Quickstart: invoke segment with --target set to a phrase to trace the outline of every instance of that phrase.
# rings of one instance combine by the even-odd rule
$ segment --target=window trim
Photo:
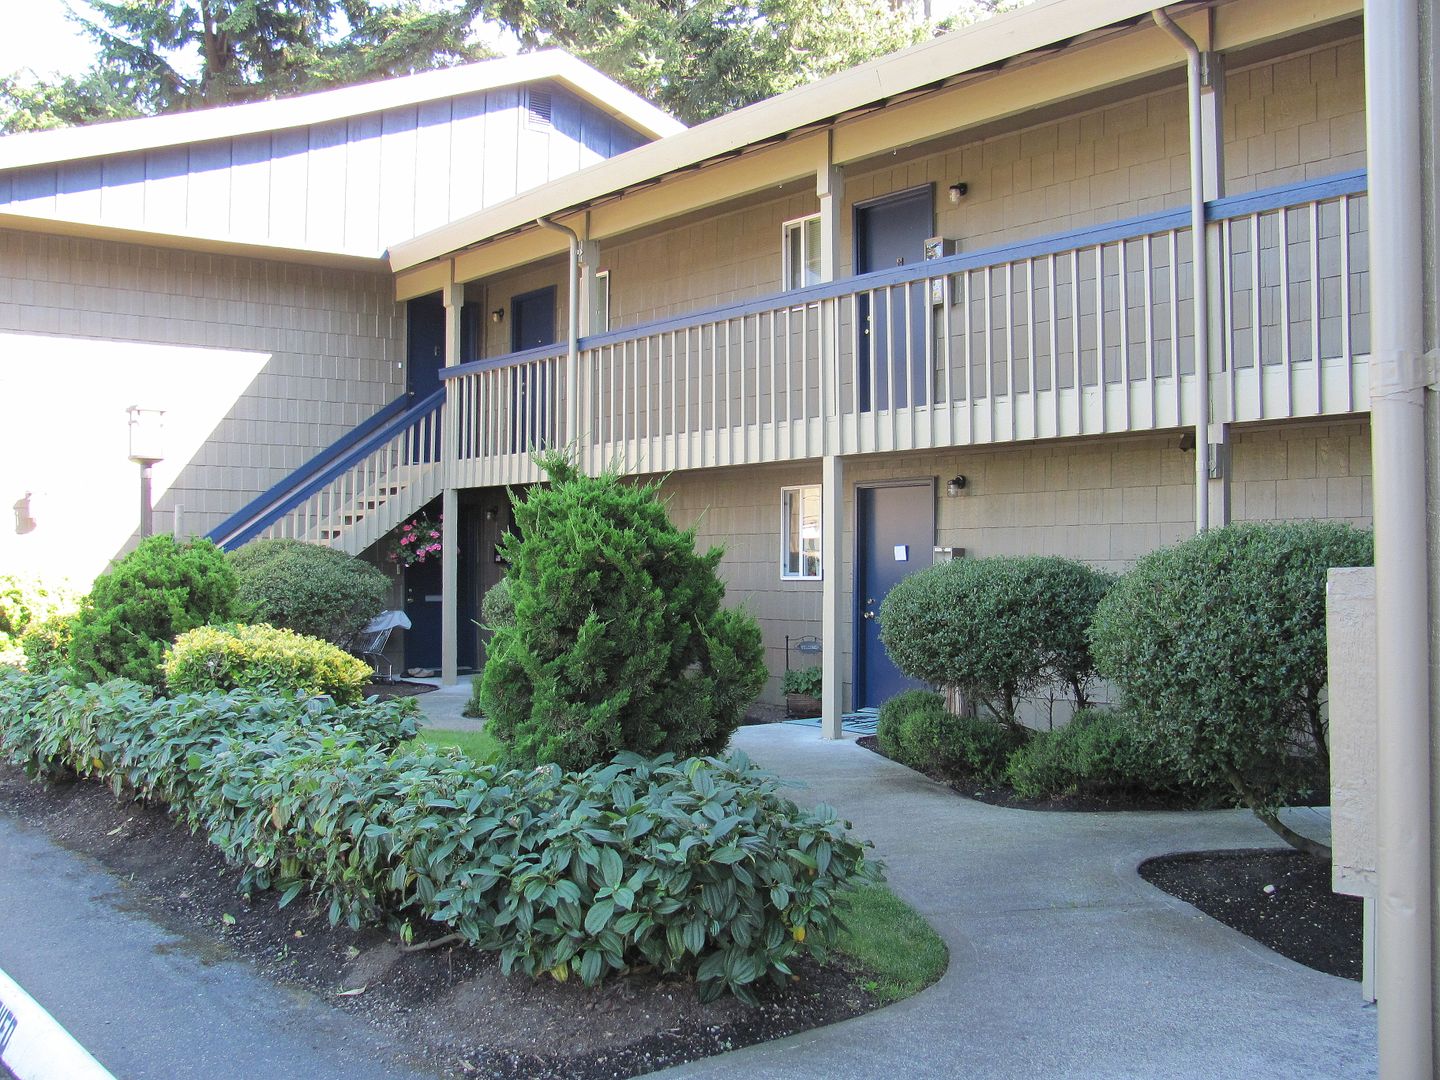
[[[804,242],[803,233],[805,225],[812,220],[818,223],[822,215],[817,212],[790,219],[781,223],[782,273],[782,291],[790,291],[804,287],[803,283],[799,285],[792,285],[792,265],[790,235],[792,230],[799,230],[802,235],[802,252]]]
[[[591,293],[590,334],[607,333],[611,328],[612,317],[611,312],[611,270],[597,270],[593,276],[593,285]],[[600,296],[599,284],[604,281],[603,304],[599,302]],[[598,315],[603,319],[603,327],[597,328],[594,324]]]
[[[780,549],[780,577],[782,581],[822,581],[824,576],[823,521],[823,485],[816,483],[782,486],[780,490],[781,516],[779,545]],[[790,552],[790,526],[789,497],[794,493],[804,493],[812,488],[821,500],[822,510],[820,544],[820,550],[817,554],[818,571],[813,574],[788,572],[788,556]],[[800,564],[804,565],[803,548],[796,548],[801,554]]]

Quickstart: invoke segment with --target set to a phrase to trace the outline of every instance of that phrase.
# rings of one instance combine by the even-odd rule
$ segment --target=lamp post
[[[140,525],[139,532],[142,539],[153,534],[152,479],[152,466],[163,458],[162,442],[164,411],[132,406],[126,410],[129,417],[129,459],[140,466]]]

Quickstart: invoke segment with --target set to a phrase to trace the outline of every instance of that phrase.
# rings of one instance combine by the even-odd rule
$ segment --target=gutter
[[[536,225],[564,234],[569,240],[569,276],[567,290],[568,319],[567,326],[566,406],[565,439],[567,443],[578,443],[579,409],[579,291],[581,240],[573,229],[542,216],[536,219]]]
[[[1160,8],[1151,12],[1155,24],[1166,31],[1180,43],[1187,56],[1188,109],[1189,115],[1190,202],[1193,296],[1193,332],[1196,386],[1195,453],[1195,517],[1197,533],[1205,533],[1209,527],[1210,438],[1209,266],[1206,247],[1202,110],[1202,88],[1206,80],[1204,57],[1194,40],[1178,26],[1164,9]],[[1175,357],[1175,378],[1180,379],[1178,348]]]
[[[1424,288],[1420,78],[1420,12],[1418,0],[1367,0],[1365,7],[1365,63],[1370,204],[1372,326],[1371,407],[1377,610],[1377,914],[1376,991],[1379,1004],[1379,1072],[1387,1080],[1433,1076],[1432,849],[1428,570],[1426,481]]]

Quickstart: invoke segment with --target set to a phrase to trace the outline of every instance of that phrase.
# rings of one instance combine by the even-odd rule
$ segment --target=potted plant
[[[822,704],[820,699],[822,684],[822,670],[819,666],[806,668],[787,669],[782,680],[782,689],[786,696],[786,709],[788,717],[816,717],[820,715]]]

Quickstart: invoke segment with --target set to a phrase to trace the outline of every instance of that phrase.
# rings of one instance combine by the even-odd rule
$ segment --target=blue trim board
[[[356,445],[352,432],[343,440],[355,445],[336,459],[330,449],[325,452],[332,460],[317,473],[312,472],[308,479],[293,474],[270,490],[273,494],[262,509],[254,513],[247,522],[233,530],[230,535],[219,538],[220,528],[208,535],[226,550],[232,550],[251,540],[280,517],[296,507],[336,477],[392,438],[406,430],[424,416],[437,411],[444,402],[446,391],[442,388],[436,390],[384,424]]]
[[[577,345],[584,350],[787,307],[798,307],[864,290],[883,288],[1024,259],[1042,257],[1064,251],[1181,228],[1190,224],[1190,209],[1182,207],[1011,244],[990,247],[904,267],[778,293],[743,302],[694,311],[687,314],[582,338]],[[1207,220],[1218,221],[1299,203],[1362,193],[1367,190],[1366,170],[1357,170],[1216,200],[1206,205]],[[445,378],[559,355],[564,349],[559,345],[489,359],[446,369]]]

